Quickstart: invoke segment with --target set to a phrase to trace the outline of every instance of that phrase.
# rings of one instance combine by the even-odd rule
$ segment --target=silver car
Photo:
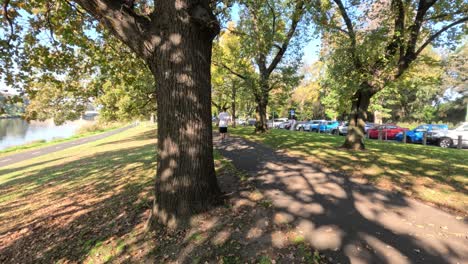
[[[427,137],[428,142],[434,143],[443,148],[455,147],[458,146],[459,135],[462,139],[462,147],[468,147],[468,122],[465,122],[453,130],[441,130],[430,132],[428,132]]]
[[[347,135],[348,132],[349,122],[345,122],[336,129],[337,130],[332,131],[332,134]],[[366,134],[368,130],[376,126],[374,123],[367,123],[366,121],[365,126],[365,132]]]

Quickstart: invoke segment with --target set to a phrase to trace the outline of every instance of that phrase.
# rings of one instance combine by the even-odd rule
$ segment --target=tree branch
[[[468,17],[465,17],[458,20],[451,23],[452,24],[447,25],[429,37],[419,48],[415,53],[415,56],[418,56],[423,50],[423,49],[438,37],[444,32],[453,27],[464,22],[468,21]]]
[[[397,78],[402,75],[409,66],[419,55],[424,49],[427,46],[444,32],[453,27],[457,25],[465,22],[468,21],[468,17],[465,17],[458,20],[451,23],[451,24],[447,25],[429,37],[418,49],[418,50],[405,56],[400,62],[397,74],[395,75]]]
[[[356,53],[356,36],[352,22],[341,0],[333,0],[338,6],[340,13],[342,17],[345,22],[347,29],[347,33],[351,41],[351,52],[353,57],[353,61],[356,67],[358,68],[362,67],[359,59]]]
[[[232,74],[240,78],[241,79],[246,80],[247,78],[247,77],[235,71],[223,63],[219,63],[215,61],[212,61],[213,65],[218,66],[216,67],[221,67],[227,70]]]
[[[299,0],[296,4],[291,20],[292,20],[290,29],[289,29],[287,34],[281,46],[270,64],[267,68],[265,73],[269,76],[276,67],[281,60],[284,55],[295,32],[298,24],[302,17],[304,13],[304,2]]]
[[[136,14],[132,9],[127,7],[124,0],[119,1],[107,0],[73,0],[84,9],[97,19],[106,25],[114,34],[137,54],[142,58],[149,58],[153,48],[150,42],[152,36],[150,35],[151,25],[150,18]]]
[[[424,19],[424,21],[428,21],[440,19],[451,16],[455,15],[468,13],[468,9],[467,9],[458,10],[454,12],[450,13],[446,13],[438,15],[435,15]]]
[[[393,36],[391,41],[387,48],[386,57],[388,59],[396,54],[399,47],[400,49],[400,57],[403,56],[404,50],[403,44],[405,23],[404,24],[405,16],[405,11],[404,6],[402,0],[392,0],[392,7],[394,8],[395,16],[394,27],[395,27]]]
[[[413,56],[416,48],[417,41],[419,37],[424,18],[429,8],[433,6],[437,0],[420,0],[418,6],[417,12],[412,26],[410,28],[410,36],[406,52],[405,57],[409,57]]]
[[[274,41],[274,36],[276,32],[276,14],[274,9],[271,5],[269,1],[270,0],[266,0],[266,2],[271,12],[273,17],[272,24],[271,37],[271,41]]]
[[[3,13],[9,25],[10,31],[10,35],[8,38],[7,42],[7,46],[11,47],[10,46],[11,42],[13,38],[14,32],[13,22],[9,16],[8,13],[8,8],[10,0],[5,0],[3,4]]]

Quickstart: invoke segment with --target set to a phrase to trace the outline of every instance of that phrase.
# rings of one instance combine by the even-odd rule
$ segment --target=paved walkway
[[[76,146],[79,145],[91,142],[108,137],[109,136],[114,135],[130,128],[132,125],[117,129],[111,131],[96,135],[82,138],[78,139],[41,148],[28,151],[23,151],[19,153],[0,157],[0,167],[8,166],[9,165],[29,159],[37,157]]]
[[[289,220],[293,228],[297,228],[307,241],[326,255],[333,258],[334,263],[468,263],[468,221],[398,194],[379,190],[370,185],[362,184],[348,177],[335,173],[302,158],[289,156],[259,144],[236,138],[230,138],[222,144],[215,140],[215,145],[226,158],[231,159],[237,168],[248,173],[257,186],[271,201],[276,210]]]

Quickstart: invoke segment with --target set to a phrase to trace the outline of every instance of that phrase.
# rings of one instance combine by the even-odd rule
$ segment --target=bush
[[[124,126],[127,123],[117,122],[103,122],[97,121],[99,122],[88,123],[90,124],[85,124],[78,129],[77,134],[84,134],[88,133],[101,132],[107,130],[116,128]]]

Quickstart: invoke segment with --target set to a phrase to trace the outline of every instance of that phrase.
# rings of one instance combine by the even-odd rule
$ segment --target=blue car
[[[303,130],[311,132],[317,132],[318,130],[319,125],[326,120],[311,120],[303,125]]]
[[[330,132],[334,130],[341,124],[337,121],[327,121],[320,123],[318,127],[318,132],[323,133],[332,133]]]
[[[409,143],[422,143],[424,133],[430,132],[433,131],[448,130],[448,125],[442,124],[425,124],[419,126],[412,130],[406,132],[406,141]],[[399,141],[403,141],[403,133],[401,132],[395,136],[395,140]]]

